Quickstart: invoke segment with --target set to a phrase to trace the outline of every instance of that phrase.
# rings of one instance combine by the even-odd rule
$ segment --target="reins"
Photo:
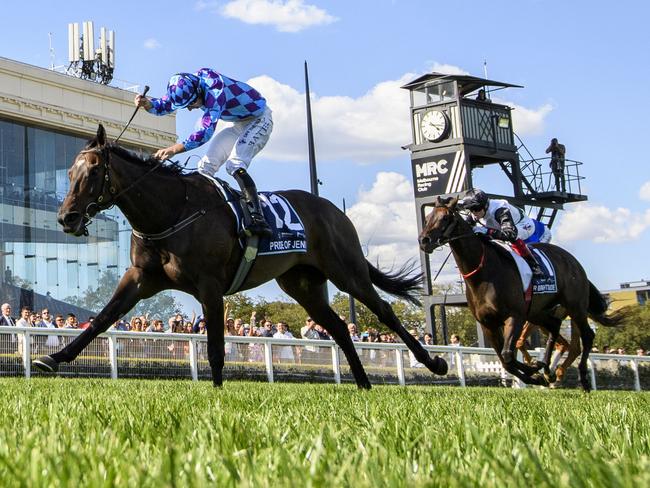
[[[96,201],[91,202],[87,205],[84,216],[86,220],[84,232],[88,236],[87,227],[92,223],[92,218],[89,213],[90,209],[95,206],[101,211],[108,209],[114,206],[119,198],[133,188],[143,179],[158,169],[167,161],[176,164],[175,162],[168,160],[161,160],[144,173],[134,180],[126,187],[117,193],[114,186],[111,185],[110,170],[110,147],[105,147],[101,149],[93,148],[81,152],[99,152],[103,159],[104,175],[102,179],[102,185]],[[141,232],[132,228],[133,235],[140,239],[148,241],[155,241],[164,239],[178,232],[206,214],[209,209],[201,208],[188,217],[180,221],[173,224],[162,232],[150,234]],[[111,196],[109,202],[104,202],[104,194],[108,184],[108,191]],[[185,188],[185,202],[189,201],[187,187],[187,183],[181,178]],[[183,214],[184,206],[179,211],[179,216]]]
[[[481,259],[479,264],[475,269],[470,272],[465,274],[465,273],[460,272],[464,279],[471,277],[483,268],[485,261],[486,250],[485,249],[485,245],[482,241],[482,254]]]

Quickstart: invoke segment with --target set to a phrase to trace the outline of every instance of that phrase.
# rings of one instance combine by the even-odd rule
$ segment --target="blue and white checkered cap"
[[[188,73],[179,73],[172,76],[168,82],[167,91],[167,95],[172,104],[172,109],[178,109],[186,107],[195,101],[199,93],[199,79],[196,75]]]

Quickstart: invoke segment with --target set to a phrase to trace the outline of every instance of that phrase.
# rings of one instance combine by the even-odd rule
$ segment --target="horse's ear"
[[[106,142],[106,132],[102,124],[100,123],[98,127],[97,133],[96,136],[96,142],[99,147],[101,147],[105,146]]]
[[[456,206],[457,206],[459,200],[458,197],[455,197],[451,199],[447,205],[447,206],[452,212],[456,210]]]
[[[435,206],[442,206],[442,200],[441,202],[440,196],[436,196]]]

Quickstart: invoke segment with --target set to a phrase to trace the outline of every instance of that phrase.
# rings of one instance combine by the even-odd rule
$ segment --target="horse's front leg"
[[[213,384],[216,388],[222,386],[223,380],[223,370],[225,359],[224,328],[224,305],[222,296],[223,290],[217,289],[213,286],[204,286],[200,288],[199,299],[202,305],[204,314],[206,320],[207,338],[207,346],[208,358],[211,369]]]
[[[537,373],[538,368],[521,362],[516,359],[516,342],[521,335],[524,322],[524,319],[513,315],[507,318],[504,325],[503,334],[503,343],[500,354],[504,368],[510,373],[515,375],[527,383],[528,381],[514,372],[518,371],[535,382],[532,384],[540,384],[539,378],[531,376]]]
[[[39,369],[50,372],[57,372],[60,362],[71,362],[100,334],[104,332],[117,320],[134,307],[137,302],[141,299],[150,297],[162,288],[153,285],[153,280],[148,280],[146,273],[143,269],[131,266],[122,277],[112,297],[106,306],[99,313],[90,326],[60,351],[49,356],[44,356],[32,362]]]

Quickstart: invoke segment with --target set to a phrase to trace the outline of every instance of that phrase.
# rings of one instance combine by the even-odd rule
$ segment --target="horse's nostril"
[[[62,219],[60,217],[59,222],[65,225],[70,225],[78,221],[81,216],[82,215],[78,212],[69,212],[64,215]]]
[[[425,236],[420,239],[420,243],[423,245],[427,245],[430,244],[431,241],[429,237]]]

